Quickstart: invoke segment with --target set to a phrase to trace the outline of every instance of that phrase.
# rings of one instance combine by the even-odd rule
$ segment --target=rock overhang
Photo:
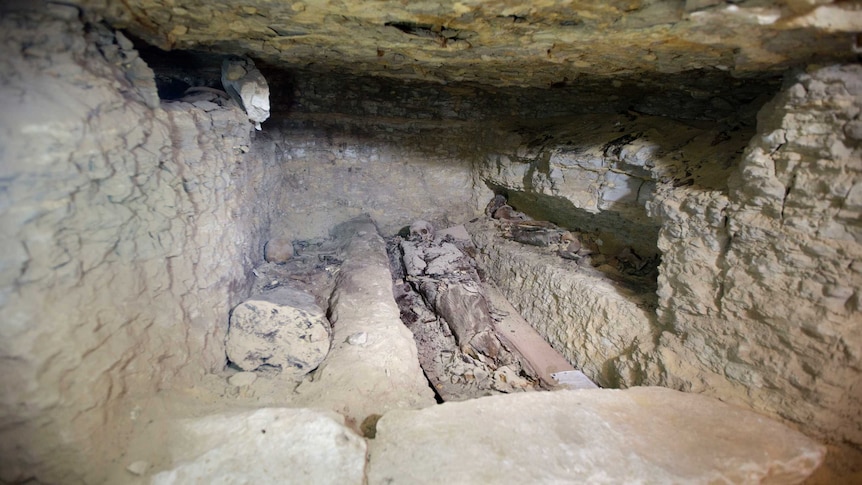
[[[105,0],[79,0],[83,7],[104,17],[109,23],[165,50],[205,50],[248,56],[280,68],[426,81],[447,84],[469,83],[495,87],[550,88],[586,83],[653,82],[658,86],[665,77],[675,81],[714,79],[716,84],[725,84],[728,78],[745,79],[775,78],[787,69],[813,63],[854,61],[857,57],[856,34],[862,30],[862,12],[854,2],[749,0],[745,1],[692,0],[682,1],[614,0],[608,2],[545,0],[529,2],[468,0],[435,2],[412,2],[334,0],[299,2],[248,1],[144,0],[133,2],[109,2]]]

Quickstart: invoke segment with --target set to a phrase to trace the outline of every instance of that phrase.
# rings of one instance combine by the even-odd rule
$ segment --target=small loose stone
[[[353,334],[348,337],[347,342],[351,345],[364,345],[367,341],[367,337],[368,337],[366,332],[359,332]]]

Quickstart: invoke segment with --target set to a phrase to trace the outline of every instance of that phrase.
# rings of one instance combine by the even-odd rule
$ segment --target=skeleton
[[[420,241],[429,242],[434,240],[435,233],[433,227],[429,222],[422,220],[418,220],[410,225],[409,232],[411,241]]]

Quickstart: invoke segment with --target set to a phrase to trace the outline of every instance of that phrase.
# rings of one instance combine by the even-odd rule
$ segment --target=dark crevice
[[[222,90],[221,75],[221,66],[224,55],[205,52],[180,50],[166,51],[149,44],[130,34],[123,32],[131,41],[141,57],[154,72],[159,98],[165,100],[173,100],[182,98],[190,88],[201,87]]]

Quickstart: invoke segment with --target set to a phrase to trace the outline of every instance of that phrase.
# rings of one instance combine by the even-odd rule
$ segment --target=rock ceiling
[[[862,3],[815,0],[769,1],[663,0],[538,0],[530,1],[492,0],[431,1],[333,0],[277,1],[268,0],[78,0],[91,11],[103,16],[109,23],[165,50],[198,50],[249,55],[260,62],[286,68],[448,83],[465,83],[504,87],[553,87],[618,80],[700,78],[773,78],[789,67],[836,61],[856,61],[862,26]]]

